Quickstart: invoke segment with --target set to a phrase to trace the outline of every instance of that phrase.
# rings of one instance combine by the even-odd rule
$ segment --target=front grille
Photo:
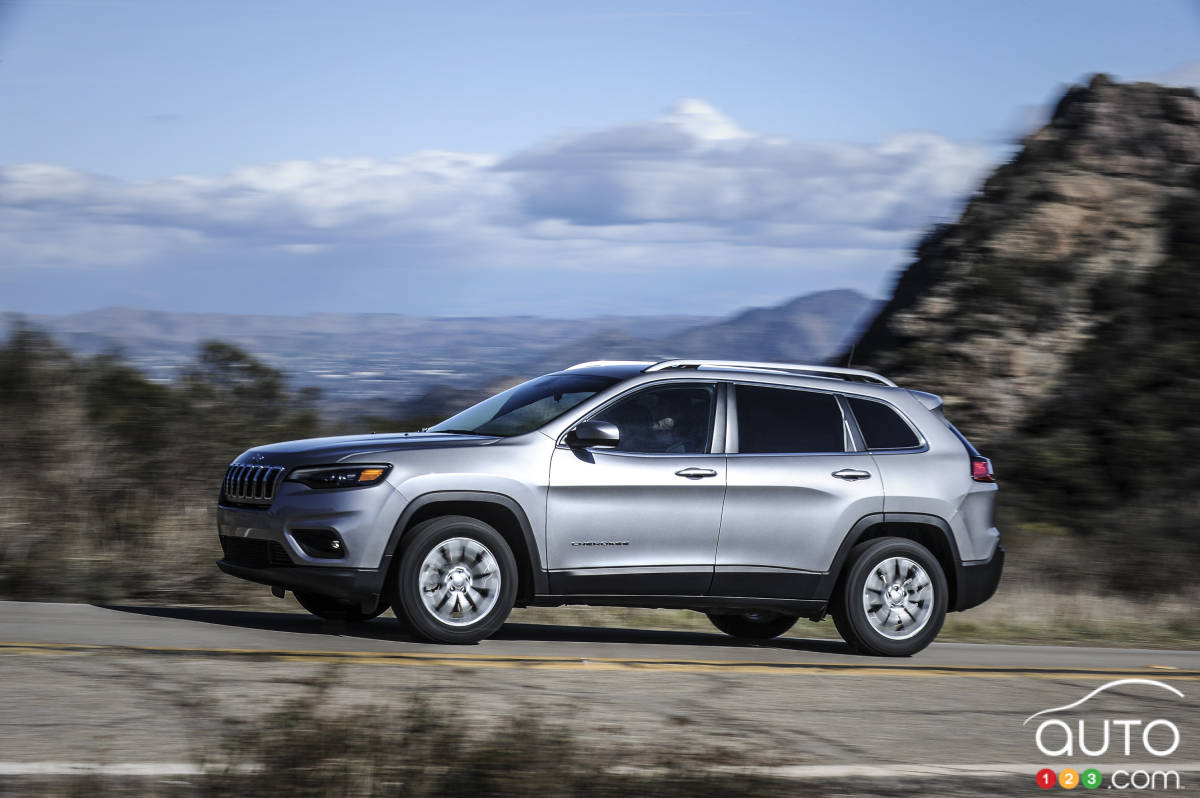
[[[271,504],[275,495],[277,484],[285,469],[279,466],[249,465],[235,465],[229,467],[224,480],[222,494],[225,499],[233,503],[266,506]]]
[[[293,562],[282,545],[278,542],[257,539],[232,537],[221,535],[220,540],[225,560],[235,565],[256,568],[265,568],[275,566],[291,566]]]

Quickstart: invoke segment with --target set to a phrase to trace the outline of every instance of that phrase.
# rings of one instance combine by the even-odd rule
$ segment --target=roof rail
[[[585,368],[612,366],[631,366],[646,365],[652,361],[645,361],[647,360],[637,361],[607,360],[597,360],[574,364],[564,369],[566,371]]]
[[[661,361],[646,368],[645,372],[656,372],[674,369],[696,369],[703,368],[741,370],[782,373],[875,383],[891,387],[898,387],[893,381],[877,373],[865,370],[816,365],[809,365],[763,362],[682,359]]]

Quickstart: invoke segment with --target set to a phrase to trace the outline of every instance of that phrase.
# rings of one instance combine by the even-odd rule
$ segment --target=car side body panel
[[[725,455],[641,454],[556,448],[552,454],[547,512],[547,551],[552,583],[563,587],[562,592],[597,592],[595,585],[618,586],[625,583],[632,592],[665,592],[662,582],[669,581],[674,589],[702,595],[709,587],[725,495]],[[679,476],[691,468],[707,475],[699,477]]]
[[[717,572],[736,571],[743,567],[788,569],[818,573],[828,570],[845,534],[861,516],[884,511],[884,501],[874,460],[868,453],[834,454],[729,454],[728,487],[716,559]],[[832,476],[847,469],[866,473],[871,476],[849,480]]]

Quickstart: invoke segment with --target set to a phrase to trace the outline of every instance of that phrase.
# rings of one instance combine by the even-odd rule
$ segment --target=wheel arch
[[[958,610],[958,588],[962,564],[951,527],[944,519],[934,515],[914,513],[880,513],[866,516],[858,521],[843,540],[828,571],[819,584],[819,598],[829,600],[846,567],[850,551],[859,543],[883,537],[903,538],[920,544],[931,552],[943,570],[948,586],[948,611]]]
[[[406,507],[394,527],[385,551],[385,561],[389,562],[393,571],[403,551],[407,534],[418,524],[431,518],[449,515],[459,515],[475,518],[494,527],[511,547],[518,566],[517,606],[526,606],[535,595],[548,593],[548,579],[541,565],[540,551],[526,513],[519,503],[504,494],[476,491],[434,491],[414,498]]]

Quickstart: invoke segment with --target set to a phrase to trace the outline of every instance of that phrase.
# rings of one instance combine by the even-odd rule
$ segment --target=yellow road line
[[[1110,679],[1120,676],[1153,674],[1157,679],[1200,680],[1200,670],[1169,669],[1152,664],[1134,668],[1066,668],[997,666],[903,665],[842,662],[720,660],[604,657],[590,658],[542,655],[510,655],[428,652],[383,652],[271,649],[192,648],[0,641],[0,654],[37,655],[130,654],[160,656],[227,657],[250,660],[408,666],[475,667],[548,670],[704,672],[775,674],[802,673],[823,675],[929,677]]]

